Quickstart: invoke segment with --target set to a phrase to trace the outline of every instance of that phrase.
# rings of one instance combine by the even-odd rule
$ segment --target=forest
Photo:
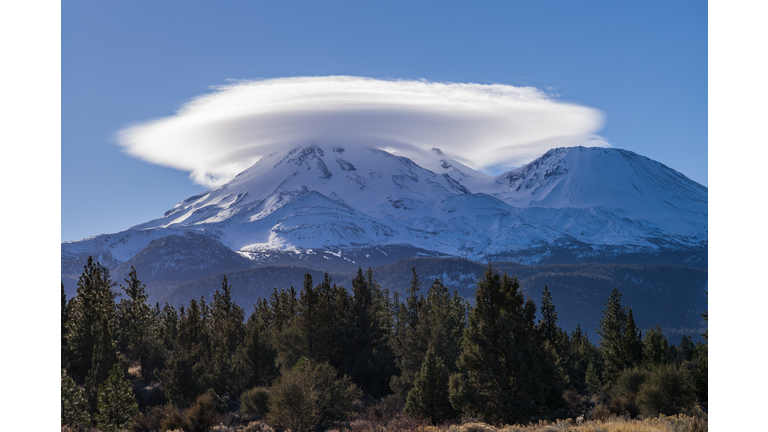
[[[489,265],[478,282],[473,304],[438,280],[420,281],[416,268],[411,268],[411,287],[403,295],[379,284],[372,270],[359,269],[349,288],[336,285],[326,273],[320,282],[307,273],[299,291],[291,287],[275,288],[269,298],[259,298],[249,313],[232,301],[232,287],[225,276],[211,298],[192,299],[181,307],[147,303],[146,287],[134,268],[120,285],[112,281],[107,268],[89,258],[78,281],[77,295],[68,300],[61,284],[61,431],[259,431],[268,432],[421,430],[463,432],[570,430],[707,430],[707,332],[695,344],[689,334],[673,344],[658,326],[641,331],[617,288],[606,300],[597,332],[599,339],[593,344],[579,325],[569,332],[560,327],[554,299],[546,286],[540,306],[525,296],[517,279]],[[610,427],[582,429],[595,422],[615,425]]]

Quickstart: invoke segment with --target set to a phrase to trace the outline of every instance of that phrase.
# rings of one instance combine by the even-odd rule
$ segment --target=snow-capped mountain
[[[159,238],[191,232],[203,235],[256,263],[273,253],[334,256],[340,258],[351,250],[361,257],[383,246],[407,247],[422,254],[459,256],[481,261],[502,257],[535,263],[558,251],[577,257],[643,252],[647,253],[689,249],[706,250],[708,232],[707,189],[660,163],[626,150],[602,148],[555,148],[525,166],[494,177],[476,171],[434,150],[417,162],[375,148],[308,146],[268,155],[224,185],[184,200],[159,218],[120,232],[62,244],[62,274],[78,274],[86,256],[100,257],[102,263],[113,268],[127,262]]]

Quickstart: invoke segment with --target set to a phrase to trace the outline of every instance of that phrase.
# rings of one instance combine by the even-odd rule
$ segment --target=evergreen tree
[[[277,363],[282,368],[288,368],[294,365],[298,356],[298,352],[294,347],[294,342],[295,334],[291,327],[295,320],[298,303],[296,296],[296,292],[292,286],[288,290],[276,288],[270,297],[269,305],[270,315],[269,335],[271,344],[277,353]]]
[[[85,380],[85,389],[92,411],[96,409],[98,388],[102,382],[108,378],[111,370],[115,366],[119,367],[117,351],[115,345],[113,335],[113,327],[112,323],[107,321],[108,317],[102,316],[97,328],[101,331],[97,336],[94,348],[91,367]]]
[[[423,297],[415,297],[421,284],[414,267],[412,271],[412,279],[406,302],[399,306],[397,322],[391,341],[391,347],[395,357],[395,364],[401,374],[392,376],[389,387],[400,397],[404,399],[412,387],[415,377],[420,368],[426,352],[428,343],[423,332],[419,333],[417,327],[421,320],[420,315],[424,301]]]
[[[213,388],[216,394],[232,393],[237,385],[233,365],[234,357],[244,335],[244,314],[243,309],[232,301],[231,286],[224,275],[221,292],[217,289],[213,296],[213,302],[210,308],[210,318],[206,326],[210,339],[210,361],[207,366],[207,372],[205,378],[208,388]]]
[[[403,304],[400,316],[392,342],[396,364],[401,374],[392,377],[390,387],[399,396],[404,399],[413,386],[414,381],[421,368],[426,351],[430,348],[443,360],[450,373],[458,371],[456,363],[461,350],[461,342],[467,323],[466,313],[470,305],[455,292],[453,297],[449,296],[448,289],[436,278],[425,297],[420,300],[419,317],[415,328],[410,328],[406,315],[407,306]]]
[[[542,297],[542,302],[540,310],[543,318],[539,323],[539,327],[544,337],[555,349],[558,354],[563,354],[558,345],[561,339],[560,334],[561,330],[557,324],[557,313],[554,305],[552,301],[552,296],[548,290],[548,286],[545,286]]]
[[[696,370],[694,374],[694,380],[696,391],[696,399],[706,408],[708,404],[708,330],[707,330],[701,335],[704,343],[701,345],[701,349],[696,350],[699,357]],[[708,313],[706,312],[701,314],[704,320],[708,322]]]
[[[159,314],[159,338],[164,347],[168,350],[174,349],[176,338],[178,334],[179,316],[174,306],[170,305],[166,302],[165,305]]]
[[[378,318],[379,314],[374,300],[376,296],[375,291],[381,288],[376,285],[371,285],[359,267],[357,275],[352,281],[353,295],[350,314],[349,351],[343,370],[347,371],[355,383],[361,387],[364,392],[378,398],[387,393],[389,389],[388,385],[394,367],[388,345],[387,334]]]
[[[316,312],[316,327],[315,332],[317,343],[313,347],[312,353],[317,357],[314,361],[321,363],[325,362],[337,369],[342,368],[351,349],[348,342],[351,334],[351,300],[346,289],[331,283],[331,279],[326,272],[322,282],[315,287],[314,291],[317,299]]]
[[[440,358],[436,357],[433,350],[429,349],[426,354],[420,371],[416,376],[413,388],[408,393],[404,412],[409,416],[428,418],[433,426],[444,420],[456,417],[457,413],[453,408],[449,399],[448,388],[449,376],[448,371]]]
[[[691,361],[694,359],[696,352],[696,347],[692,340],[692,337],[689,335],[684,335],[681,339],[679,350],[681,354],[681,361]]]
[[[701,335],[702,339],[706,345],[708,342],[708,329],[702,334]],[[708,312],[704,311],[701,315],[706,323],[707,320],[708,322]],[[706,294],[708,295],[708,291]]]
[[[693,379],[694,380],[696,400],[706,409],[708,404],[708,356],[705,355],[699,358],[697,364]]]
[[[155,374],[162,379],[168,399],[176,406],[182,408],[187,406],[197,398],[203,391],[203,383],[201,379],[205,369],[205,360],[202,342],[206,337],[204,323],[196,300],[192,299],[187,310],[182,307],[177,339],[175,343],[176,349],[171,355],[167,363],[167,368],[161,372]]]
[[[282,351],[292,351],[286,355],[288,358],[287,363],[294,363],[303,356],[316,362],[321,357],[320,334],[323,330],[321,326],[319,290],[323,289],[319,286],[315,288],[310,274],[305,272],[303,287],[299,294],[296,310],[296,315],[291,322],[284,340],[290,343],[282,347]]]
[[[68,376],[63,368],[61,371],[61,425],[73,427],[84,426],[90,425],[90,420],[88,404],[82,387],[77,386],[72,378]]]
[[[622,370],[632,368],[642,363],[643,357],[642,352],[643,348],[642,339],[642,335],[640,331],[636,326],[633,317],[632,309],[628,307],[627,322],[621,342],[620,358],[619,362]]]
[[[68,362],[66,349],[67,339],[68,306],[63,282],[61,282],[61,364],[62,368],[66,366]]]
[[[407,298],[408,324],[410,328],[414,328],[417,326],[419,319],[419,311],[421,304],[420,298],[416,296],[416,295],[420,288],[421,284],[417,273],[414,266],[412,269],[412,274],[411,285],[408,291],[410,296]]]
[[[238,349],[234,362],[239,384],[237,390],[241,392],[259,386],[269,386],[274,378],[279,374],[275,362],[276,353],[268,343],[267,329],[264,323],[259,317],[260,309],[255,307],[245,326],[245,336],[243,342]]]
[[[557,360],[559,367],[563,369],[567,374],[567,367],[565,364],[566,349],[568,341],[568,335],[558,325],[557,312],[552,301],[552,297],[546,285],[542,296],[542,304],[540,310],[542,315],[542,319],[537,326],[538,331],[542,334],[543,340],[551,346],[557,355]]]
[[[595,389],[599,389],[603,387],[603,384],[601,362],[595,360],[591,360],[588,364],[587,368],[585,372],[585,382],[590,386]]]
[[[112,339],[111,333],[114,325],[115,314],[114,295],[111,290],[113,284],[110,279],[108,269],[89,258],[83,272],[78,281],[77,295],[67,308],[66,343],[69,362],[67,368],[70,375],[78,383],[83,383],[86,377],[94,364],[94,356],[105,361],[113,360],[114,356],[105,342]],[[101,366],[108,372],[112,363]],[[96,353],[98,345],[102,348],[102,354]],[[102,372],[96,375],[103,376]]]
[[[622,296],[619,292],[617,288],[614,288],[605,306],[597,331],[600,337],[599,343],[604,370],[603,371],[603,378],[606,384],[612,384],[626,365],[624,344],[625,340],[624,336],[626,332],[628,321],[628,308],[621,305],[620,301]]]
[[[145,291],[146,286],[138,280],[136,269],[132,265],[129,279],[125,279],[127,286],[121,286],[127,297],[121,300],[117,307],[117,333],[118,344],[131,360],[138,360],[143,378],[148,378],[147,367],[148,357],[151,347],[152,332],[156,327],[155,318],[151,308],[146,302],[148,297]]]
[[[556,354],[550,345],[545,344],[535,325],[536,306],[530,299],[524,300],[518,280],[507,275],[500,276],[489,264],[483,278],[477,282],[476,307],[470,312],[468,329],[464,332],[461,354],[457,363],[461,373],[453,374],[450,379],[450,399],[454,408],[470,414],[479,415],[487,422],[493,424],[527,422],[533,417],[541,417],[552,410],[562,407],[565,402],[562,397],[564,375],[558,366]]]
[[[100,429],[106,432],[110,432],[124,429],[132,423],[133,419],[139,412],[137,403],[131,389],[131,385],[123,373],[119,365],[115,364],[112,368],[107,380],[99,386],[98,395],[98,411],[96,415],[97,425]]]
[[[658,324],[646,332],[643,341],[643,360],[644,364],[650,367],[654,367],[659,366],[665,363],[667,352],[669,348],[668,344],[668,340],[663,334],[661,327]]]

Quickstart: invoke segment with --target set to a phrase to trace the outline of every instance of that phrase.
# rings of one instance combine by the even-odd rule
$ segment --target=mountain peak
[[[552,149],[527,165],[495,177],[476,172],[437,149],[421,152],[417,161],[372,147],[310,144],[286,149],[266,156],[225,185],[188,198],[161,217],[119,233],[62,245],[62,255],[73,259],[86,253],[114,257],[119,263],[131,258],[154,240],[170,235],[194,231],[210,236],[233,251],[246,252],[308,248],[375,247],[385,245],[403,245],[439,253],[483,260],[500,254],[534,260],[559,247],[578,244],[580,249],[598,251],[608,247],[655,250],[661,247],[700,247],[707,243],[707,189],[662,164],[624,149],[575,147]]]

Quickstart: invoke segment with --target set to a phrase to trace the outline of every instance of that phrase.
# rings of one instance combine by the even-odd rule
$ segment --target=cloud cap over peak
[[[193,181],[206,186],[219,186],[247,168],[263,156],[291,144],[318,142],[379,146],[386,141],[388,148],[413,146],[426,150],[437,147],[446,154],[478,170],[517,166],[539,156],[554,147],[579,145],[596,138],[594,134],[603,126],[603,116],[598,110],[555,100],[536,88],[495,84],[443,83],[420,80],[384,80],[347,76],[283,78],[253,81],[237,81],[214,88],[214,92],[195,98],[184,105],[175,115],[134,125],[118,132],[117,140],[126,152],[145,161],[190,172]]]

